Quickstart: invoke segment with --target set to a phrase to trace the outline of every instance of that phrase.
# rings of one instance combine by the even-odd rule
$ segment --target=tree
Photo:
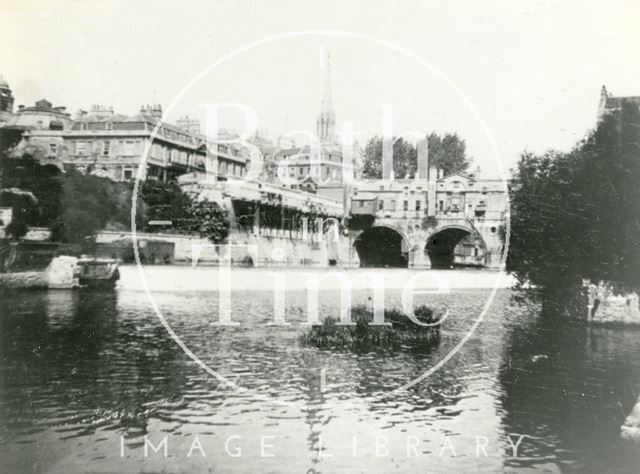
[[[429,162],[443,169],[445,175],[459,172],[464,173],[470,165],[470,160],[466,154],[466,143],[455,134],[446,134],[442,137],[432,132],[428,137]],[[398,178],[414,177],[417,169],[417,147],[402,138],[396,138],[393,145],[393,164],[394,176]],[[382,179],[382,137],[376,136],[368,140],[364,150],[363,177],[370,179]]]
[[[82,243],[94,237],[99,230],[108,229],[116,229],[123,230],[131,228],[132,187],[130,183],[115,182],[103,177],[82,174],[71,169],[64,176],[62,197],[60,211],[52,225],[52,238],[58,241],[72,243]],[[137,228],[141,229],[143,218],[142,201],[138,199]]]
[[[184,219],[188,219],[190,207],[192,203],[190,197],[181,190],[177,183],[173,182],[164,183],[157,181],[148,180],[140,184],[140,195],[144,203],[144,217],[145,221],[171,221],[173,230],[189,230],[189,223]]]
[[[417,153],[416,148],[409,142],[401,138],[394,139],[393,150],[393,169],[395,178],[402,178],[415,175],[417,164]],[[368,140],[364,150],[363,177],[370,179],[382,179],[382,149],[383,141],[381,137],[376,136]]]
[[[429,160],[431,164],[435,164],[437,167],[442,168],[445,176],[456,173],[465,173],[471,164],[471,160],[467,157],[466,150],[466,142],[455,133],[446,133],[441,137],[433,131],[428,137]]]
[[[16,188],[0,189],[0,206],[12,208],[12,216],[11,221],[6,227],[6,233],[14,239],[19,239],[27,233],[29,224],[35,221],[39,218],[39,214],[38,202],[34,195],[30,192],[20,190]],[[5,223],[0,223],[1,226]]]
[[[5,155],[2,160],[1,170],[4,187],[18,189],[32,193],[38,202],[39,212],[32,215],[30,220],[26,224],[34,226],[49,226],[53,221],[59,212],[63,181],[60,169],[53,165],[42,165],[30,155],[25,155],[18,158],[9,157]]]
[[[539,156],[529,153],[523,153],[514,175],[511,194],[511,229],[507,267],[521,283],[528,282],[539,288],[545,297],[552,297],[564,288],[580,284],[582,279],[614,281],[628,288],[640,288],[640,186],[640,112],[636,106],[625,103],[620,111],[608,116],[582,141],[569,153],[549,152]]]
[[[216,203],[210,201],[205,200],[193,202],[189,209],[189,229],[214,243],[220,243],[229,235],[230,223],[228,216],[228,212]]]

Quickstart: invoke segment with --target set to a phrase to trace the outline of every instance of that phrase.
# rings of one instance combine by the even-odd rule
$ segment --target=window
[[[82,141],[78,141],[76,144],[76,154],[79,155],[86,155],[86,142]]]
[[[384,186],[381,185],[379,188],[380,191],[384,191]]]
[[[295,169],[293,168],[289,168],[289,176],[292,177],[293,177],[295,173]]]
[[[132,177],[133,173],[132,169],[124,169],[123,176],[124,179],[126,180],[130,180]]]
[[[461,185],[462,184],[458,181],[454,181],[453,184],[453,189],[455,190],[459,190]]]
[[[403,209],[404,211],[408,211],[409,203],[406,199],[404,202],[403,200]]]
[[[49,145],[49,155],[55,156],[57,151],[57,144],[53,143],[52,143],[50,144]]]
[[[123,149],[123,155],[128,156],[130,156],[134,154],[134,142],[132,141],[125,141]]]
[[[105,127],[106,130],[109,131],[113,130],[113,123],[111,122],[106,122]]]
[[[415,209],[416,211],[420,211],[421,209],[421,202],[420,200],[416,200],[415,205]]]
[[[103,142],[102,151],[102,155],[107,156],[110,154],[110,143],[109,141],[105,141]]]
[[[396,205],[396,201],[392,199],[393,200],[390,200],[389,204],[389,209],[393,211],[394,209],[395,211]]]
[[[298,169],[299,175],[303,175],[304,173],[304,167],[299,167],[299,171]]]
[[[378,210],[382,211],[384,208],[384,201],[382,200],[381,199],[378,203]]]
[[[444,203],[441,199],[439,202],[439,211],[442,212],[444,208]]]

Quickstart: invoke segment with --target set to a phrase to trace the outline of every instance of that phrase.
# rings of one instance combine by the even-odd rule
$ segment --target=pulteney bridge
[[[436,171],[431,169],[434,179],[373,180],[356,183],[351,194],[349,237],[351,241],[351,254],[349,258],[352,265],[422,268],[450,268],[455,265],[468,265],[496,269],[500,267],[503,250],[503,239],[506,222],[507,196],[505,183],[501,180],[477,180],[461,175],[452,175],[435,179]]]

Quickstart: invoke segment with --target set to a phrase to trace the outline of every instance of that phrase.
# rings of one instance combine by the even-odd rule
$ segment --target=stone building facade
[[[248,157],[240,147],[230,144],[215,144],[207,142],[198,132],[197,122],[186,119],[178,122],[183,126],[174,125],[161,121],[162,111],[160,106],[143,106],[138,115],[128,116],[113,113],[113,108],[95,105],[88,111],[80,111],[73,121],[62,107],[52,107],[48,101],[39,101],[35,107],[23,108],[11,116],[10,125],[24,130],[23,139],[14,152],[18,155],[29,154],[44,164],[53,164],[65,170],[73,169],[87,173],[93,173],[119,181],[134,180],[142,159],[146,155],[146,165],[142,173],[142,179],[171,180],[182,174],[192,171],[206,172],[217,179],[225,180],[229,177],[243,177],[246,173]]]
[[[640,96],[615,96],[603,85],[601,89],[599,105],[598,107],[597,120],[600,121],[606,115],[620,109],[622,106],[623,101],[635,104],[635,105],[640,107]]]

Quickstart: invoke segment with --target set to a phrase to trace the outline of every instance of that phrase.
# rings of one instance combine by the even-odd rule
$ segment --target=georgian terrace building
[[[224,180],[228,177],[243,177],[246,173],[248,157],[244,149],[230,144],[207,144],[205,137],[200,134],[197,121],[186,119],[179,120],[180,126],[161,122],[156,132],[156,127],[162,116],[161,106],[143,106],[138,115],[128,116],[114,113],[112,108],[94,105],[89,112],[80,111],[75,119],[61,128],[26,126],[22,142],[18,147],[18,153],[28,152],[42,163],[54,164],[65,170],[74,169],[88,173],[94,173],[119,181],[134,180],[147,145],[149,149],[142,178],[166,181],[191,171],[208,172],[216,175],[217,179]]]

